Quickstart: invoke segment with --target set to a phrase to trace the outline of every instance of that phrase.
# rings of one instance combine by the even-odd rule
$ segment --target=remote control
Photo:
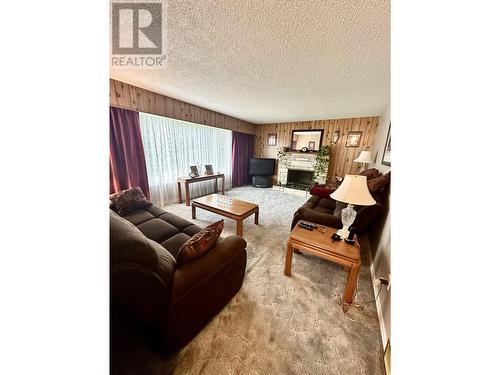
[[[314,228],[311,226],[304,223],[299,223],[299,226],[308,230],[313,231]]]
[[[316,228],[318,227],[317,224],[308,222],[304,222],[304,224],[305,224],[312,227],[312,228]]]

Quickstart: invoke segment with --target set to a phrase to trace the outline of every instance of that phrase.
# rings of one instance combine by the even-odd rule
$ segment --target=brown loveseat
[[[177,351],[189,342],[231,299],[239,290],[243,281],[246,265],[246,242],[243,238],[233,235],[218,240],[215,246],[202,256],[178,267],[176,261],[178,251],[184,242],[203,228],[153,205],[144,209],[139,209],[122,217],[110,209],[111,294],[111,307],[112,317],[122,315],[133,318],[152,330],[168,352]]]
[[[390,172],[383,176],[375,169],[370,169],[359,174],[367,175],[369,188],[374,191],[370,191],[377,204],[370,206],[353,206],[357,213],[356,218],[351,227],[354,232],[358,235],[364,233],[379,215],[383,213],[386,208],[390,185]],[[291,225],[292,230],[299,220],[304,220],[323,225],[335,228],[342,228],[341,213],[342,209],[346,207],[347,203],[339,202],[331,198],[326,198],[314,195],[311,195],[308,201],[301,206],[295,213]],[[372,188],[371,181],[375,181]],[[378,177],[378,181],[372,180]]]

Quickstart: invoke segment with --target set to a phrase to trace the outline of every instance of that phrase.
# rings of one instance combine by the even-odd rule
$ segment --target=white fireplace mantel
[[[314,168],[316,155],[315,154],[299,153],[289,153],[289,162],[285,165],[280,164],[279,167],[278,180],[281,185],[286,185],[288,173],[288,169],[294,169],[301,170],[310,171],[314,172]],[[326,174],[323,176],[316,177],[316,181],[321,184],[326,183]]]

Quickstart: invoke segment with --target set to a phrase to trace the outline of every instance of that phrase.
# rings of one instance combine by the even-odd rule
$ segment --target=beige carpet
[[[312,256],[296,253],[293,258],[292,275],[289,279],[283,275],[286,242],[293,214],[308,198],[266,189],[244,187],[230,190],[227,195],[256,203],[260,205],[260,226],[253,225],[253,216],[245,220],[243,237],[247,240],[248,264],[243,287],[231,302],[182,350],[172,358],[163,358],[149,347],[134,358],[135,362],[140,361],[142,365],[132,373],[151,374],[322,374],[384,374],[382,345],[375,306],[372,302],[362,311],[352,308],[345,315],[336,301],[336,295],[341,295],[345,284],[346,274],[339,265]],[[363,259],[358,285],[357,303],[369,302],[374,298],[367,261]],[[196,224],[205,226],[219,219],[217,215],[198,209]],[[164,209],[190,219],[191,209],[183,204],[173,204]],[[223,235],[235,234],[235,222],[226,218]]]

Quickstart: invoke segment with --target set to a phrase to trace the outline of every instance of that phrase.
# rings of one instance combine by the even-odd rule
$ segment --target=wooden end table
[[[253,214],[255,214],[254,224],[258,225],[259,217],[259,206],[256,204],[232,198],[229,203],[221,202],[217,201],[218,194],[213,194],[198,198],[192,201],[192,218],[196,219],[196,207],[230,218],[236,220],[236,234],[243,237],[243,220]]]
[[[185,196],[186,206],[190,206],[190,199],[189,184],[199,182],[210,180],[214,180],[214,193],[217,193],[218,189],[218,179],[221,178],[221,194],[224,195],[224,174],[215,174],[213,175],[206,175],[198,177],[193,178],[189,177],[180,177],[177,179],[178,193],[179,197],[178,199],[179,203],[182,203],[182,194],[181,185],[184,185]]]
[[[321,233],[316,229],[312,231],[302,228],[298,224],[303,221],[301,219],[293,229],[288,240],[286,253],[284,274],[287,276],[291,275],[292,258],[294,250],[298,250],[315,255],[338,264],[342,265],[344,270],[348,270],[347,280],[343,295],[343,301],[350,304],[353,300],[353,296],[355,291],[361,262],[360,259],[360,248],[357,240],[353,246],[343,241],[332,241],[331,237],[333,233],[337,233],[337,228],[326,227],[326,233]]]

